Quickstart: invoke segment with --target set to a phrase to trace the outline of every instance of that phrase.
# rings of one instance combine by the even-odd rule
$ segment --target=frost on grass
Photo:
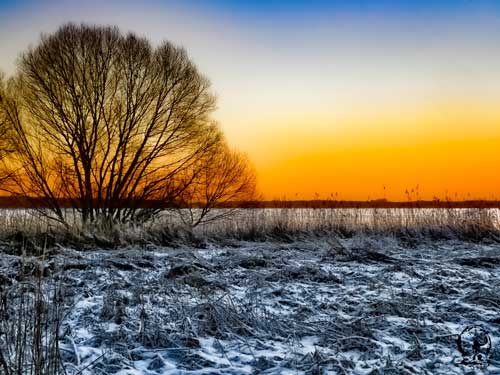
[[[500,245],[473,244],[457,241],[427,242],[408,248],[404,242],[391,238],[359,237],[344,240],[326,239],[304,240],[285,244],[240,242],[228,246],[210,245],[204,249],[185,248],[179,249],[160,248],[81,252],[63,248],[43,261],[43,273],[52,280],[56,279],[64,299],[64,316],[61,321],[59,342],[61,359],[68,374],[414,374],[463,374],[471,370],[457,364],[462,359],[455,342],[457,336],[466,325],[479,324],[490,332],[493,342],[493,351],[488,369],[491,374],[500,371]],[[2,254],[2,288],[13,288],[26,278],[35,260]]]

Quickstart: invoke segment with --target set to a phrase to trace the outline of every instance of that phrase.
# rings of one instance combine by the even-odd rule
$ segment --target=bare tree
[[[222,139],[202,158],[194,165],[191,172],[188,176],[190,182],[180,195],[180,208],[177,212],[180,216],[182,221],[189,227],[194,228],[200,224],[223,218],[230,215],[243,204],[257,198],[256,191],[256,172],[245,154],[229,148],[226,142]]]
[[[50,208],[52,217],[65,222],[64,205],[75,207],[80,211],[83,224],[101,220],[113,222],[139,219],[152,210],[148,202],[160,202],[164,206],[176,204],[189,191],[195,196],[193,186],[203,186],[199,176],[215,169],[201,166],[210,161],[220,164],[226,162],[239,167],[238,157],[225,151],[221,155],[222,133],[210,117],[215,107],[215,98],[211,92],[208,80],[199,73],[183,49],[165,41],[155,48],[146,40],[131,33],[124,35],[115,27],[66,24],[52,35],[43,36],[38,45],[21,55],[17,72],[4,86],[0,102],[0,118],[11,130],[13,153],[9,160],[9,168],[13,172],[11,192],[35,200]],[[227,194],[213,193],[208,205],[212,207],[215,198],[239,195],[228,192],[235,187],[223,182]]]
[[[10,128],[8,122],[7,122],[2,109],[2,106],[0,105],[0,189],[2,190],[6,189],[6,184],[10,180],[11,176],[8,169],[5,164],[7,155],[12,151],[12,149],[9,141],[10,137]],[[3,72],[0,71],[0,102],[1,104],[5,94],[5,80]]]

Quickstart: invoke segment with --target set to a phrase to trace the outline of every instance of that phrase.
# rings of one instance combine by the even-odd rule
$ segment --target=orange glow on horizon
[[[403,7],[393,7],[392,2],[365,2],[371,4],[360,8],[356,2],[329,2],[332,8],[303,3],[305,9],[286,6],[276,8],[269,2],[257,2],[264,7],[271,6],[272,11],[255,12],[246,8],[251,2],[225,2],[230,8],[216,6],[214,2],[131,1],[79,2],[58,0],[38,1],[29,0],[4,7],[0,13],[0,70],[10,75],[15,71],[16,57],[30,45],[36,45],[41,31],[48,34],[67,21],[117,25],[124,31],[130,30],[157,43],[165,39],[184,46],[198,68],[211,82],[218,101],[214,118],[221,124],[230,145],[246,153],[256,166],[260,190],[265,198],[312,199],[316,197],[349,200],[379,199],[407,200],[405,192],[418,189],[420,199],[500,199],[500,56],[499,4],[492,2],[405,2]]]
[[[481,105],[442,105],[415,112],[403,110],[393,115],[366,114],[344,118],[313,117],[286,121],[274,119],[268,127],[258,127],[269,130],[254,135],[251,139],[242,139],[233,133],[233,137],[255,162],[259,176],[259,186],[265,199],[315,199],[362,200],[383,198],[394,200],[447,198],[455,200],[476,199],[498,199],[500,191],[500,176],[497,169],[500,162],[500,109]]]

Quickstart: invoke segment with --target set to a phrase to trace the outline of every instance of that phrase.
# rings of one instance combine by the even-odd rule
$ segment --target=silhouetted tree
[[[210,118],[215,106],[215,99],[209,89],[209,81],[200,74],[183,49],[165,41],[155,48],[146,40],[131,33],[124,35],[115,27],[107,27],[67,24],[51,35],[43,36],[39,44],[21,55],[16,75],[5,84],[0,105],[1,116],[12,132],[11,141],[14,152],[9,161],[10,169],[16,172],[12,179],[12,192],[24,196],[41,198],[58,220],[65,222],[64,210],[60,207],[63,198],[79,209],[84,223],[98,221],[121,222],[145,217],[152,211],[144,205],[152,199],[167,204],[177,202],[188,189],[190,192],[204,170],[198,166],[208,160],[216,160],[223,137],[219,128]]]
[[[190,182],[180,195],[180,203],[184,209],[178,211],[183,222],[193,228],[199,224],[223,218],[233,213],[238,206],[233,203],[243,203],[256,199],[256,173],[246,155],[229,148],[226,142],[221,141],[214,145],[214,149],[193,165],[193,169],[190,175]]]
[[[10,137],[10,128],[8,123],[3,115],[2,106],[0,105],[0,189],[6,189],[6,184],[11,176],[8,169],[5,165],[6,157],[11,151],[11,146],[9,141]],[[0,104],[1,102],[4,95],[5,89],[5,81],[3,72],[0,71]]]

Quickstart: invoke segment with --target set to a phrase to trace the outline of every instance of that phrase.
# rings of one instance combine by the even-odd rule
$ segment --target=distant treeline
[[[256,201],[235,201],[218,204],[216,208],[345,208],[349,209],[360,208],[380,208],[384,209],[397,208],[500,208],[500,201],[496,200],[463,200],[459,201],[445,200],[392,201],[381,199],[376,200],[358,201],[336,200],[278,200]],[[38,198],[18,196],[2,196],[0,199],[0,208],[20,209],[39,208],[49,208],[49,205],[44,198]],[[137,202],[137,207],[157,209],[182,208],[204,206],[201,204],[193,203],[189,205],[185,203],[177,203],[170,202],[166,205],[163,201],[150,200],[146,201]],[[79,208],[77,201],[69,199],[60,199],[58,205],[62,208]],[[124,202],[117,201],[114,205],[115,208],[129,208],[128,205],[135,203],[128,201]]]
[[[375,200],[360,201],[334,200],[302,200],[292,201],[282,200],[284,201],[277,200],[254,202],[250,202],[258,207],[267,208],[383,208],[387,209],[392,208],[500,208],[500,201],[496,200],[464,200],[460,201],[442,200],[428,200],[406,201],[390,201],[382,199]]]

